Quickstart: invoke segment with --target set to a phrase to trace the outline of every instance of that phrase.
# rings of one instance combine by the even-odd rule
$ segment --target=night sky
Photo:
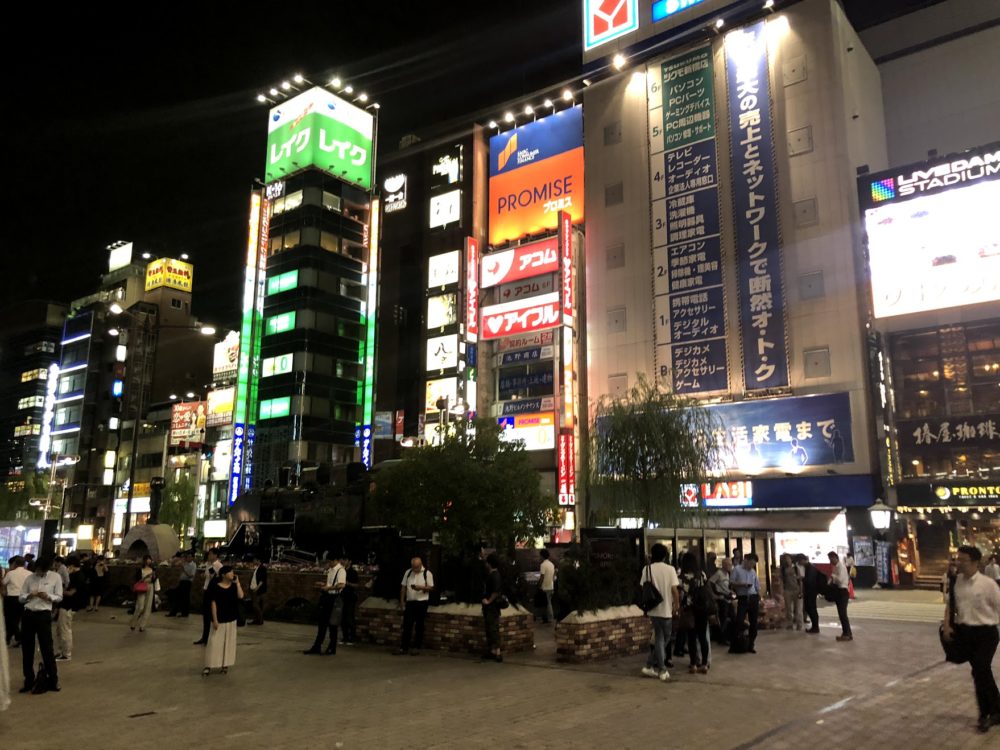
[[[2,52],[7,89],[2,126],[6,179],[2,182],[5,229],[0,235],[0,307],[31,297],[67,301],[95,290],[106,263],[105,245],[122,238],[156,254],[190,254],[195,265],[194,311],[207,322],[236,326],[249,189],[264,167],[267,106],[256,103],[256,94],[299,71],[317,84],[337,74],[381,103],[380,150],[393,151],[400,136],[455,118],[456,125],[476,119],[462,116],[580,74],[580,0],[508,0],[504,2],[329,0],[321,2],[250,3],[218,2],[163,5],[99,3],[80,6],[19,5],[17,23],[9,24]],[[847,0],[848,9],[862,25],[936,0]]]

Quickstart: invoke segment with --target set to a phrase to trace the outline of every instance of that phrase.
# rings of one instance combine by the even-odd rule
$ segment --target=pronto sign
[[[373,153],[373,115],[319,87],[315,87],[271,109],[269,115],[265,181],[270,183],[310,167],[316,167],[344,181],[368,190],[372,187]]]
[[[557,228],[557,215],[560,210],[570,210],[576,221],[584,221],[584,164],[582,107],[575,106],[497,135],[490,138],[489,205],[489,241],[491,245]]]

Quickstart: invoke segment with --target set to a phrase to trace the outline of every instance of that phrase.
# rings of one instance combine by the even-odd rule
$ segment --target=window
[[[620,143],[622,139],[621,121],[614,121],[604,127],[604,145],[607,146]]]
[[[615,307],[607,310],[607,324],[609,333],[622,333],[626,331],[626,307]]]
[[[335,253],[339,252],[339,239],[338,235],[323,230],[320,235],[320,243],[321,248],[329,252]]]
[[[831,364],[829,347],[822,347],[804,350],[804,378],[812,378],[829,377],[831,374]]]
[[[15,426],[14,431],[14,437],[37,436],[41,434],[41,424],[24,424]]]
[[[63,395],[83,390],[85,379],[85,374],[81,372],[61,376],[59,380],[58,394]]]
[[[48,372],[44,367],[22,372],[20,381],[23,383],[30,382],[34,380],[47,380]]]
[[[21,398],[18,403],[18,408],[19,410],[43,407],[45,398],[42,396],[28,396],[30,397]]]
[[[299,190],[281,198],[274,200],[272,204],[272,214],[277,215],[297,208],[301,206],[303,201],[303,192]]]
[[[324,190],[322,198],[322,204],[324,209],[340,213],[342,209],[342,205],[340,197]]]
[[[268,279],[267,286],[267,295],[277,294],[287,290],[296,288],[298,284],[298,270],[293,270],[273,277]]]
[[[821,270],[801,275],[799,281],[800,298],[804,301],[822,298],[825,296],[825,291],[824,272]]]
[[[261,370],[261,377],[267,377],[291,372],[293,367],[293,354],[289,353],[273,357],[267,358],[263,360]]]
[[[171,301],[171,308],[176,309],[181,309],[182,303],[179,298],[171,298],[170,303]]]
[[[267,318],[265,325],[265,335],[271,335],[288,331],[295,328],[296,318],[296,313],[294,311],[280,314]]]
[[[259,414],[260,419],[267,419],[283,417],[290,415],[290,397],[281,397],[273,399],[262,401],[260,405]]]
[[[54,342],[46,341],[42,341],[28,346],[25,349],[25,355],[28,356],[35,353],[55,353],[56,346]]]
[[[605,187],[605,206],[608,207],[623,203],[623,183],[619,182]]]
[[[55,424],[58,426],[69,424],[79,424],[82,408],[80,405],[62,407],[56,410],[55,419]]]
[[[623,242],[608,246],[606,252],[606,268],[611,269],[620,268],[625,266],[625,251]]]

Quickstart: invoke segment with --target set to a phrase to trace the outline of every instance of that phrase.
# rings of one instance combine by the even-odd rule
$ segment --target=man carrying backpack
[[[434,587],[434,576],[424,567],[420,556],[414,556],[411,560],[411,568],[407,570],[402,579],[400,593],[400,607],[403,611],[403,620],[401,646],[394,654],[398,655],[418,655],[423,644],[424,626],[430,599],[430,593]],[[411,638],[415,629],[415,638]],[[411,639],[413,646],[411,651]]]

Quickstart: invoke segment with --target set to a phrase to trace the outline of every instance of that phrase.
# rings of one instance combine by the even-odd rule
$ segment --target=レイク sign
[[[544,274],[553,273],[559,270],[558,237],[551,237],[540,241],[527,244],[486,255],[482,257],[482,288],[487,288]]]
[[[552,293],[506,303],[484,307],[482,311],[482,339],[487,340],[495,339],[510,335],[530,333],[557,327],[561,324],[561,309],[559,293]]]

